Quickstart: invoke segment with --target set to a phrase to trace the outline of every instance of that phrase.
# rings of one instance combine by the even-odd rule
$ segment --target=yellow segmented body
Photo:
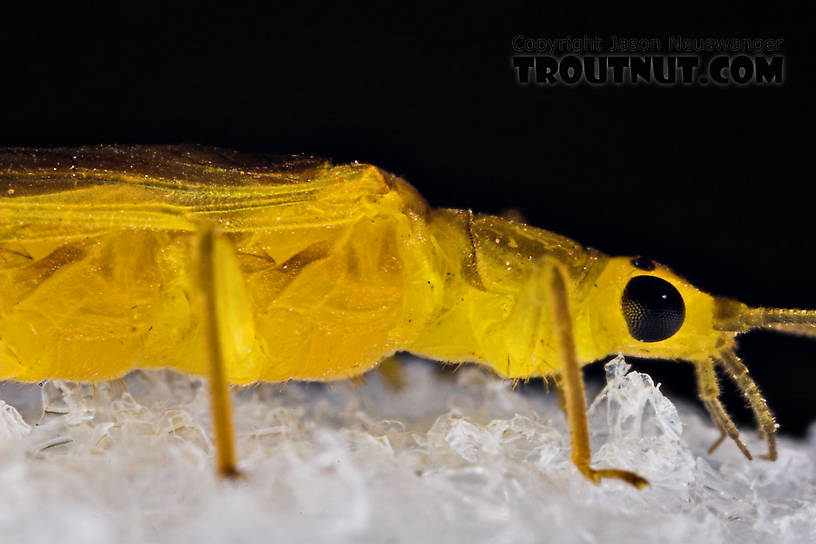
[[[250,163],[241,156],[203,148],[108,147],[67,150],[10,150],[0,155],[2,192],[0,203],[0,307],[1,377],[28,380],[55,378],[92,381],[117,377],[134,368],[170,366],[194,374],[205,374],[193,297],[191,235],[204,222],[214,222],[232,243],[240,272],[235,278],[248,302],[234,318],[245,341],[227,369],[233,383],[289,379],[326,380],[357,376],[396,351],[411,351],[440,360],[485,362],[509,377],[546,374],[556,363],[538,348],[505,346],[508,317],[517,306],[518,290],[537,258],[546,253],[580,271],[590,255],[569,239],[505,219],[456,210],[432,210],[408,183],[373,166],[360,164],[335,166],[315,160]]]
[[[734,351],[738,334],[757,327],[816,336],[816,311],[749,307],[734,300],[707,295],[667,268],[642,257],[610,257],[566,238],[512,219],[430,207],[405,180],[367,164],[334,165],[316,159],[254,157],[212,148],[181,146],[100,146],[71,149],[11,149],[0,152],[0,378],[34,381],[48,378],[93,381],[113,379],[135,368],[166,367],[210,377],[221,475],[236,474],[227,384],[290,380],[333,380],[358,376],[399,350],[442,361],[483,363],[504,377],[523,378],[552,375],[564,389],[575,466],[593,482],[615,477],[642,488],[647,480],[626,470],[592,468],[580,366],[613,353],[693,362],[701,398],[719,429],[751,457],[720,400],[715,365],[734,381],[750,405],[769,447],[765,458],[776,459],[775,421],[762,395]]]

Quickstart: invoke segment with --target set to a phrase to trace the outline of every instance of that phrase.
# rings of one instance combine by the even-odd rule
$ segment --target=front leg
[[[552,264],[545,269],[545,277],[548,281],[553,311],[553,320],[557,335],[561,361],[560,386],[563,392],[565,410],[571,434],[572,461],[585,477],[597,484],[604,478],[613,478],[622,480],[640,489],[648,485],[648,481],[635,473],[619,469],[594,469],[590,467],[591,461],[590,441],[587,417],[586,399],[583,378],[576,354],[567,290],[563,273],[558,265]]]

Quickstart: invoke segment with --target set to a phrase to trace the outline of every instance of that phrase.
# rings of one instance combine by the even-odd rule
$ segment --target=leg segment
[[[224,329],[219,322],[216,269],[217,249],[217,236],[212,226],[205,226],[198,236],[198,282],[201,298],[201,326],[208,360],[212,413],[216,451],[216,469],[219,475],[225,477],[234,477],[239,475],[236,465],[233,422],[232,421],[231,394],[227,378],[224,351]]]
[[[381,362],[379,364],[376,368],[377,371],[385,382],[388,388],[392,391],[400,391],[404,386],[404,378],[402,368],[396,357],[392,355]]]
[[[720,391],[715,370],[712,361],[694,361],[696,373],[699,396],[710,416],[722,435],[709,447],[708,454],[712,453],[722,442],[727,435],[734,441],[746,458],[751,460],[752,456],[745,445],[739,438],[739,432],[719,400]]]
[[[760,430],[764,437],[768,446],[768,453],[760,456],[763,460],[776,460],[777,456],[775,433],[777,426],[770,410],[758,387],[750,376],[746,367],[742,361],[732,350],[722,350],[721,354],[722,358],[717,361],[724,369],[738,387],[743,396],[747,400],[751,407]]]
[[[591,458],[590,441],[586,409],[586,400],[582,372],[576,356],[566,284],[559,266],[552,266],[550,277],[550,293],[554,311],[554,321],[557,332],[562,361],[561,370],[562,385],[564,396],[564,404],[571,433],[572,461],[585,477],[597,484],[604,478],[613,478],[622,480],[638,488],[642,488],[648,485],[648,481],[633,472],[617,469],[606,469],[598,470],[590,468]]]
[[[564,393],[563,379],[561,373],[554,373],[553,378],[555,385],[555,391],[559,407],[566,416],[568,414],[565,396]]]

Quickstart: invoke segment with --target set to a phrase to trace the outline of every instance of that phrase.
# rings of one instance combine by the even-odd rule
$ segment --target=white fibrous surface
[[[646,374],[633,372],[620,356],[606,366],[608,383],[592,402],[590,413],[594,466],[632,469],[652,482],[644,491],[609,479],[597,486],[584,479],[570,461],[569,431],[555,395],[519,390],[476,367],[467,366],[452,374],[428,363],[405,361],[403,389],[395,390],[371,373],[366,384],[276,384],[243,389],[234,395],[238,456],[245,479],[224,482],[214,476],[208,395],[204,381],[165,371],[139,372],[120,383],[89,386],[52,382],[42,385],[4,384],[0,395],[0,447],[0,543],[261,542],[401,543],[406,542],[524,543],[528,542],[797,543],[816,542],[816,431],[804,442],[780,437],[778,462],[747,461],[729,441],[709,457],[705,450],[720,434],[696,407],[672,404]],[[766,446],[749,428],[742,435],[752,452],[763,453]]]

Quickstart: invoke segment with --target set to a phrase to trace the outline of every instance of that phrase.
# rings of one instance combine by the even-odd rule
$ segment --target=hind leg
[[[235,442],[232,416],[231,393],[227,377],[225,355],[225,344],[228,340],[224,332],[224,327],[220,320],[224,318],[219,312],[218,296],[219,288],[218,282],[223,280],[222,274],[218,274],[219,255],[225,251],[231,251],[227,242],[219,238],[212,226],[205,226],[197,235],[197,261],[198,283],[200,294],[200,314],[202,333],[207,361],[207,368],[210,385],[211,406],[216,452],[216,470],[221,477],[237,477],[239,473],[236,465]]]

